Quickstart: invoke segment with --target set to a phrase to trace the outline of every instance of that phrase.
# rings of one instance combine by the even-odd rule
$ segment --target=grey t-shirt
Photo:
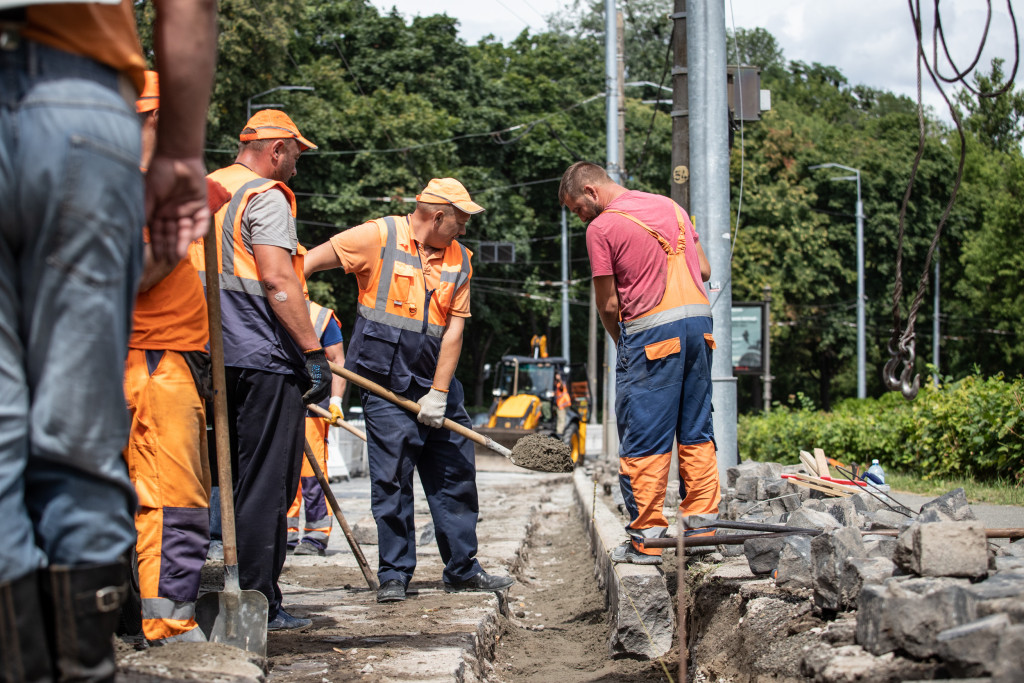
[[[248,203],[241,224],[241,234],[245,248],[252,254],[254,244],[276,246],[286,249],[292,254],[296,253],[298,243],[295,220],[291,213],[289,202],[282,191],[275,189],[255,195]]]

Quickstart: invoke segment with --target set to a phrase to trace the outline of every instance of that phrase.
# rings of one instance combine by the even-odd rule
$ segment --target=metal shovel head
[[[267,628],[269,608],[266,596],[258,590],[239,590],[236,576],[233,587],[230,580],[225,579],[225,590],[218,592],[210,592],[200,597],[196,604],[196,621],[206,635],[209,642],[223,643],[266,657]]]

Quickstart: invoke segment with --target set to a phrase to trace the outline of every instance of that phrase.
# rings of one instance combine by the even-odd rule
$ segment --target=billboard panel
[[[734,374],[759,374],[763,373],[762,356],[764,350],[763,325],[764,303],[734,303],[731,310],[732,333],[732,363]]]

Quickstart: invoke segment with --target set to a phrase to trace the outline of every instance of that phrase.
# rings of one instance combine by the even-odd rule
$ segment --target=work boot
[[[294,551],[294,555],[301,556],[326,556],[326,550],[316,546],[308,542],[303,541],[298,543]]]
[[[113,681],[116,670],[112,638],[120,617],[120,608],[127,590],[127,562],[122,561],[110,564],[77,566],[52,565],[41,574],[41,598],[55,670],[54,680],[64,682],[86,682]]]
[[[493,592],[503,590],[509,587],[514,583],[514,579],[510,577],[490,575],[483,571],[464,581],[448,583],[450,582],[444,582],[444,589],[446,593],[469,592]]]
[[[406,600],[406,586],[400,579],[390,579],[381,584],[377,592],[376,601],[380,603],[400,602]]]
[[[628,563],[644,565],[658,565],[662,564],[662,556],[646,554],[640,552],[635,549],[631,541],[627,541],[612,550],[610,558],[613,563]]]
[[[279,608],[277,614],[274,619],[269,621],[267,627],[267,631],[293,630],[308,627],[313,623],[310,619],[294,617],[286,612],[283,608]]]
[[[38,572],[34,571],[11,582],[0,584],[0,683],[41,683],[53,679],[45,627],[39,602]]]

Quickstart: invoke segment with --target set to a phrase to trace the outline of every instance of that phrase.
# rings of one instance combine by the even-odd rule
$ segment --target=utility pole
[[[618,42],[618,29],[616,0],[605,0],[606,56],[606,163],[608,174],[615,183],[622,183],[619,117],[619,93],[621,89],[621,80],[619,76]],[[616,392],[615,385],[616,347],[610,335],[605,334],[606,361],[603,441],[605,459],[616,460],[618,456],[618,444],[617,423],[614,409]]]
[[[770,337],[771,323],[771,285],[765,285],[763,289],[765,306],[764,311],[763,330],[762,334],[764,354],[762,361],[763,374],[762,378],[763,384],[763,407],[765,414],[770,413],[772,398],[772,377],[770,368],[771,352],[771,341]]]
[[[672,169],[671,198],[687,211],[691,211],[689,186],[689,114],[688,107],[687,30],[686,9],[688,0],[675,0],[674,13],[670,16],[674,22],[673,55],[672,75],[673,79],[672,134]]]
[[[561,317],[562,355],[568,365],[570,361],[569,324],[569,282],[568,249],[567,213],[564,205],[561,210]]]
[[[712,312],[717,351],[713,355],[711,372],[713,389],[713,425],[717,447],[718,468],[723,479],[727,468],[738,463],[736,379],[733,375],[730,350],[732,346],[731,321],[732,296],[731,289],[731,224],[729,190],[729,151],[725,16],[723,0],[706,0],[688,3],[686,21],[687,58],[689,95],[700,105],[690,111],[689,148],[692,168],[690,194],[691,214],[697,217],[702,244],[711,266],[711,280],[707,283]]]

